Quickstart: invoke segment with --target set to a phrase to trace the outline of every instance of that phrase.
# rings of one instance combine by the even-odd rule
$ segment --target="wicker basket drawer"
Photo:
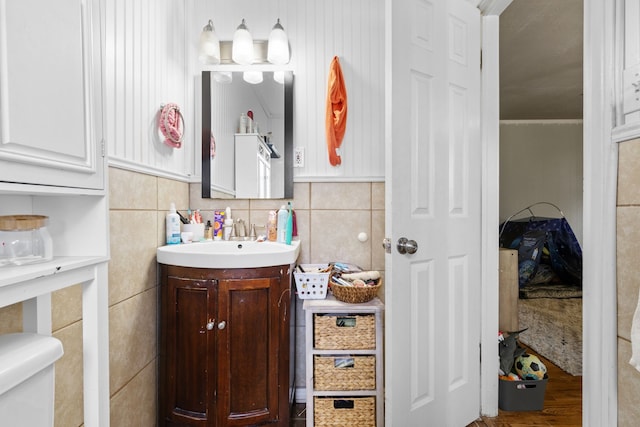
[[[314,427],[343,427],[347,426],[368,427],[376,427],[376,406],[375,397],[314,397]]]
[[[314,355],[314,390],[375,390],[376,386],[376,361],[375,356],[324,356]]]
[[[375,314],[351,315],[328,314],[326,315],[314,314],[314,346],[318,349],[375,349],[376,345],[375,322]]]

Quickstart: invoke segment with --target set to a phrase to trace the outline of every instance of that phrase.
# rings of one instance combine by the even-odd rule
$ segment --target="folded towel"
[[[326,134],[329,159],[332,166],[341,165],[341,159],[335,150],[340,147],[346,130],[347,112],[347,94],[344,80],[338,57],[336,55],[331,62],[328,81],[328,85],[326,105]]]
[[[632,356],[629,362],[634,367],[640,372],[640,298],[639,296],[638,304],[634,314],[631,329]]]

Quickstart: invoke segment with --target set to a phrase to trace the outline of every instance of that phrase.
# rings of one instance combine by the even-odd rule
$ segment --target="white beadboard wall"
[[[106,126],[110,165],[182,180],[199,180],[200,164],[200,130],[195,127],[195,110],[200,102],[195,96],[195,81],[203,68],[197,61],[197,43],[202,27],[212,18],[220,40],[231,40],[236,27],[244,17],[255,39],[266,39],[278,16],[289,37],[292,55],[288,68],[294,70],[294,145],[305,149],[305,166],[294,170],[294,180],[299,181],[384,181],[384,0],[328,0],[319,2],[306,0],[185,0],[112,0],[105,3]],[[348,98],[348,119],[346,132],[341,149],[343,164],[335,168],[329,164],[325,139],[325,116],[328,67],[334,55],[339,56],[346,83]],[[158,133],[156,122],[160,104],[174,101],[180,105],[186,121],[185,142],[182,149],[173,149],[164,145]]]
[[[105,104],[106,132],[109,160],[110,165],[170,178],[187,181],[192,179],[199,154],[195,149],[193,136],[194,96],[190,51],[186,47],[186,38],[190,31],[184,23],[191,22],[189,2],[170,0],[110,0],[104,2],[105,22]],[[157,120],[161,105],[172,102],[178,104],[185,118],[185,140],[181,149],[175,149],[163,143],[163,139],[157,128]]]
[[[288,68],[294,71],[294,145],[305,149],[305,167],[294,169],[294,181],[384,181],[384,0],[327,0],[323,1],[279,0],[219,1],[195,0],[193,45],[195,51],[198,34],[209,18],[213,20],[216,31],[221,40],[231,40],[235,30],[243,17],[254,38],[266,40],[278,17],[288,35],[292,54]],[[346,82],[348,101],[348,118],[346,134],[341,147],[342,164],[336,168],[329,164],[325,136],[325,114],[328,71],[331,59],[338,55]],[[197,64],[195,76],[204,68]]]

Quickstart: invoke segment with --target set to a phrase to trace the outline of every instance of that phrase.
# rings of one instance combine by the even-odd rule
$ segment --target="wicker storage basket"
[[[375,298],[382,283],[382,279],[379,279],[376,285],[372,286],[357,287],[345,286],[339,284],[331,280],[331,290],[336,299],[343,302],[350,303],[362,303],[367,302]]]
[[[314,397],[314,426],[317,427],[375,427],[376,423],[375,406],[375,397]]]
[[[326,315],[314,314],[314,345],[316,349],[375,349],[376,345],[375,324],[375,314],[350,315],[344,315],[330,314]]]
[[[375,390],[376,384],[375,368],[376,364],[375,356],[326,356],[314,355],[314,389],[319,390]]]

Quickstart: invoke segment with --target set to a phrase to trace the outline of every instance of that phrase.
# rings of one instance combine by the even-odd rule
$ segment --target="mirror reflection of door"
[[[281,198],[292,197],[292,192],[284,189],[292,186],[292,171],[286,171],[287,163],[291,168],[291,162],[286,158],[292,150],[291,136],[287,137],[285,98],[285,81],[292,85],[292,72],[287,72],[288,78],[279,82],[274,79],[274,72],[263,72],[263,81],[257,84],[252,84],[244,81],[242,72],[230,72],[231,82],[217,71],[206,71],[202,73],[203,83],[202,111],[203,165],[203,197],[230,198]],[[266,164],[269,174],[264,174]],[[245,190],[255,187],[257,191]],[[253,116],[253,120],[248,120],[248,116]]]

